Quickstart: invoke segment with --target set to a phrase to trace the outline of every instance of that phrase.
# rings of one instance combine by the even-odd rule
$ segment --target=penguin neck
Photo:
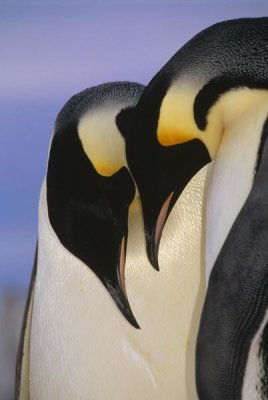
[[[239,119],[235,120],[232,124],[227,124],[215,159],[210,168],[209,178],[207,183],[206,198],[206,239],[205,252],[207,281],[209,277],[217,257],[234,221],[243,206],[252,186],[264,122],[267,118],[268,100],[266,100]]]

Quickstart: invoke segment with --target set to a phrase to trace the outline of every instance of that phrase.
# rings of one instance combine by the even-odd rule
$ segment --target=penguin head
[[[165,222],[175,203],[189,181],[201,168],[215,158],[221,139],[228,124],[234,123],[237,117],[241,118],[248,109],[258,105],[258,101],[268,87],[268,18],[257,18],[226,21],[209,27],[197,35],[182,47],[155,76],[146,88],[136,107],[122,110],[117,118],[117,123],[126,141],[127,161],[138,188],[142,205],[147,245],[147,251],[151,264],[158,270],[158,251],[161,235]]]
[[[158,259],[158,251],[161,235],[165,222],[177,199],[187,183],[198,170],[210,160],[209,154],[203,144],[198,140],[189,140],[188,142],[167,146],[160,143],[158,135],[160,124],[159,114],[162,106],[165,91],[161,80],[144,91],[143,102],[139,102],[136,108],[124,110],[118,115],[117,120],[119,128],[125,137],[127,159],[129,167],[137,185],[139,192],[143,213],[148,258],[155,269],[159,270]]]
[[[133,326],[138,327],[137,323],[128,302],[125,284],[124,271],[128,232],[128,209],[135,196],[135,185],[127,167],[125,155],[124,141],[119,132],[115,122],[116,116],[122,108],[135,105],[143,90],[143,86],[135,83],[123,82],[105,84],[88,89],[74,96],[68,101],[59,114],[56,122],[49,155],[47,175],[47,194],[48,212],[50,223],[58,238],[64,247],[88,266],[98,277],[109,292],[121,312]]]

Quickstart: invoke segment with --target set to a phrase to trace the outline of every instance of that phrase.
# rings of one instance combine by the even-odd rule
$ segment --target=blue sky
[[[11,289],[26,289],[29,279],[37,236],[37,215],[39,190],[45,174],[48,146],[55,117],[66,100],[72,95],[87,87],[108,81],[123,80],[132,80],[146,84],[158,70],[185,42],[202,29],[220,20],[249,16],[261,16],[268,15],[268,2],[251,0],[243,1],[163,1],[75,1],[70,0],[58,1],[0,1],[0,119],[1,123],[0,140],[0,290]]]

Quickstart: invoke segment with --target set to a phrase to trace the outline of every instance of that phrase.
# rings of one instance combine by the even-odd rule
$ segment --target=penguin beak
[[[172,198],[174,194],[174,192],[172,192],[166,199],[163,204],[157,219],[154,235],[154,249],[152,248],[153,253],[154,251],[154,256],[155,268],[159,269],[158,262],[158,256],[160,241],[162,234],[162,232],[169,214],[171,210],[170,206],[172,202]]]
[[[101,278],[102,282],[109,292],[118,308],[131,325],[136,328],[140,329],[132,311],[128,300],[125,282],[125,272],[126,250],[127,239],[125,235],[121,241],[118,247],[118,255],[116,265],[113,263],[110,264],[110,271],[116,271],[116,273],[103,274]]]
[[[159,271],[159,264],[158,259],[159,247],[163,229],[164,227],[170,211],[171,211],[170,206],[173,194],[173,191],[166,199],[163,203],[161,207],[158,206],[154,217],[148,209],[152,210],[152,202],[146,207],[146,203],[142,202],[145,227],[146,241],[147,251],[148,257],[152,266]]]
[[[124,166],[116,173],[109,177],[104,177],[100,178],[100,183],[102,190],[103,201],[105,205],[104,215],[105,219],[99,219],[95,231],[99,231],[100,235],[98,239],[101,242],[94,265],[97,266],[96,273],[99,277],[111,295],[117,306],[125,317],[135,328],[140,328],[133,314],[128,300],[125,279],[125,267],[128,232],[128,209],[135,196],[135,186],[128,170]]]

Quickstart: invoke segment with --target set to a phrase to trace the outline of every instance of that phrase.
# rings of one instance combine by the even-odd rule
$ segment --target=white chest
[[[174,208],[164,229],[159,256],[160,272],[156,272],[147,261],[142,221],[138,202],[134,205],[129,218],[129,232],[126,268],[126,286],[130,304],[141,329],[137,331],[124,319],[106,290],[90,269],[66,250],[60,243],[48,223],[44,184],[41,193],[39,220],[39,253],[37,274],[34,297],[30,360],[30,388],[31,398],[40,400],[55,399],[89,399],[100,400],[163,399],[176,400],[196,398],[194,379],[195,342],[205,290],[205,281],[201,253],[201,222],[203,191],[206,168],[197,174],[187,187]]]

